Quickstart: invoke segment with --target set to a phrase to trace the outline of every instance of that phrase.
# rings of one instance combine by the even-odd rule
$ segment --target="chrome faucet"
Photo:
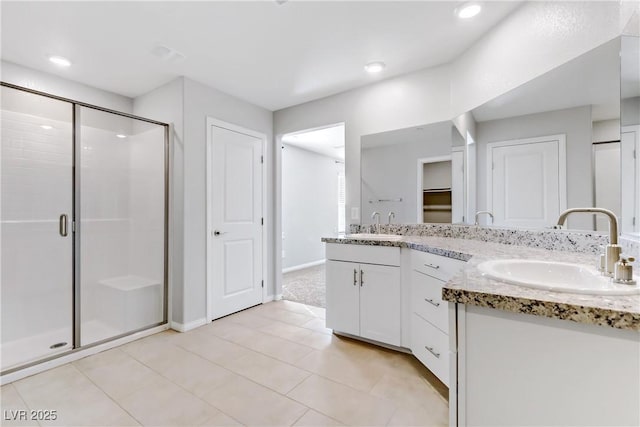
[[[392,211],[391,210],[388,214],[388,225],[391,225],[392,219],[396,218],[395,217],[395,213]]]
[[[479,224],[478,218],[480,214],[485,214],[489,215],[491,219],[491,223],[493,224],[494,218],[493,214],[489,211],[477,211],[475,215],[475,225],[478,226]]]
[[[376,234],[380,234],[380,213],[378,212],[373,212],[371,216],[371,218],[372,220],[377,217]]]
[[[557,226],[562,226],[565,222],[568,215],[576,212],[585,213],[599,213],[607,215],[609,220],[609,243],[605,248],[605,252],[604,256],[605,260],[603,273],[609,276],[613,275],[615,268],[615,264],[619,259],[621,252],[621,247],[618,243],[618,221],[615,213],[609,210],[601,208],[572,208],[564,211],[560,216],[557,222]]]

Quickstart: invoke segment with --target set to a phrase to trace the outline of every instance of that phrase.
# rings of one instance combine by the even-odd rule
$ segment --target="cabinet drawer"
[[[412,273],[412,291],[411,295],[412,301],[412,312],[415,312],[445,333],[449,334],[448,321],[448,306],[447,302],[442,300],[442,289],[445,283],[444,281],[435,278],[414,270]]]
[[[326,257],[330,260],[345,261],[372,264],[386,265],[391,266],[400,266],[400,247],[375,246],[346,244],[326,243]]]
[[[449,357],[448,336],[438,329],[414,313],[412,317],[411,333],[412,337],[411,342],[411,348],[414,355],[433,373],[446,385],[449,386]]]
[[[412,253],[412,269],[442,280],[447,281],[456,273],[462,269],[465,263],[461,261],[446,257],[413,250]]]

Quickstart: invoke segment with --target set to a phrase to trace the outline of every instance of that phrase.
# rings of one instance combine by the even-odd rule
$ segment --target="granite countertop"
[[[477,268],[478,264],[487,260],[511,258],[519,258],[556,261],[590,265],[594,264],[596,256],[589,254],[552,250],[465,239],[427,236],[404,236],[398,241],[354,239],[349,237],[323,238],[324,242],[333,243],[403,247],[448,257],[468,262],[464,269],[450,280],[443,289],[443,299],[447,301],[497,309],[518,313],[528,314],[624,329],[640,331],[640,295],[612,296],[579,294],[563,292],[555,292],[518,286],[490,278],[482,274]]]

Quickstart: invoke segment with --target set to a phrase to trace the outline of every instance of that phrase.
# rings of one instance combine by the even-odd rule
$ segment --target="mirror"
[[[451,175],[451,221],[473,224],[475,211],[490,211],[494,216],[481,215],[478,219],[479,224],[533,229],[554,228],[560,212],[567,208],[595,206],[611,209],[620,217],[625,202],[633,199],[638,212],[637,192],[640,187],[637,173],[634,180],[621,179],[620,106],[620,56],[621,38],[616,38],[476,108],[451,122],[445,122],[365,136],[361,138],[362,222],[369,223],[372,211],[379,211],[384,222],[388,211],[396,211],[396,221],[402,223],[417,223],[432,219],[418,216],[420,200],[411,194],[418,192],[418,159],[433,157],[455,156],[460,149],[461,173]],[[608,220],[605,216],[581,214],[570,216],[565,228],[586,231],[608,232]],[[456,217],[456,199],[462,204]],[[461,117],[466,123],[463,130],[459,124]],[[635,187],[629,189],[628,182],[634,182]],[[426,135],[418,142],[420,132]],[[456,175],[461,183],[456,187]]]
[[[621,232],[625,235],[640,237],[640,89],[640,36],[621,36],[620,62],[621,84],[621,126],[620,130],[621,136],[621,189],[622,193],[621,214]]]
[[[620,42],[618,38],[596,48],[474,109],[472,114],[476,121],[477,165],[477,192],[476,197],[478,210],[492,211],[495,225],[528,228],[554,227],[560,212],[568,208],[596,206],[612,210],[619,218],[621,210],[620,186],[619,83],[619,62]],[[569,216],[566,229],[608,231],[608,219],[602,216],[581,214]]]
[[[393,222],[403,224],[421,222],[444,223],[461,222],[463,206],[462,174],[454,174],[454,170],[462,170],[462,151],[464,140],[450,121],[446,121],[363,136],[361,140],[361,206],[363,222],[369,222],[374,211],[380,213],[382,224],[390,221],[390,212],[394,213]]]

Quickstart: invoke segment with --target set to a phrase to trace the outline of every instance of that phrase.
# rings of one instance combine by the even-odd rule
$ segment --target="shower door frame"
[[[0,86],[69,103],[72,109],[72,208],[71,229],[73,237],[72,246],[72,311],[73,349],[17,366],[0,372],[0,376],[10,374],[93,347],[97,346],[140,332],[168,324],[169,291],[168,286],[169,225],[170,165],[170,126],[166,123],[59,96],[6,82],[0,80]],[[82,107],[104,112],[164,127],[164,211],[163,286],[163,316],[161,322],[133,330],[85,345],[81,345],[81,278],[80,259],[81,255],[80,198],[81,191],[80,168],[80,152],[77,148],[81,132],[80,111]]]

